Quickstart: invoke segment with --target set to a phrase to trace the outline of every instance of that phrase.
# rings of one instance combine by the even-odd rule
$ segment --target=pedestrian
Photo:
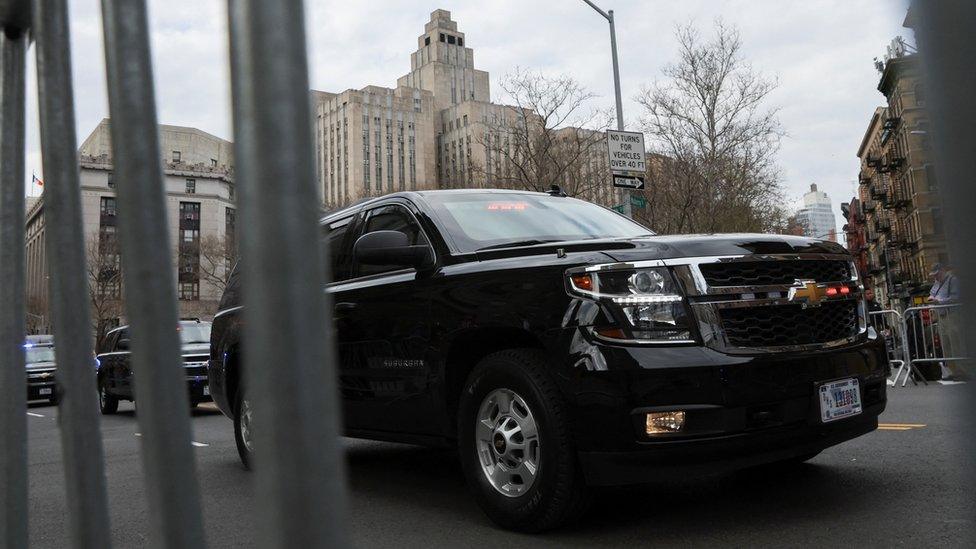
[[[888,325],[886,318],[880,314],[870,314],[879,312],[885,309],[876,301],[876,296],[873,288],[866,288],[864,292],[864,296],[867,308],[869,324],[874,327],[878,334],[887,335]]]
[[[930,291],[928,302],[932,303],[943,304],[957,302],[959,298],[959,284],[957,279],[952,273],[950,268],[940,263],[937,263],[933,265],[930,275],[933,279],[933,285]]]
[[[959,334],[957,321],[958,311],[954,308],[939,308],[932,316],[938,319],[941,353],[945,357],[964,357],[965,353],[961,344],[962,340]],[[930,274],[933,280],[933,284],[927,302],[938,305],[948,305],[959,302],[959,281],[952,272],[950,267],[941,263],[935,263],[932,268]],[[942,380],[952,379],[953,373],[948,366],[949,362],[941,362]]]

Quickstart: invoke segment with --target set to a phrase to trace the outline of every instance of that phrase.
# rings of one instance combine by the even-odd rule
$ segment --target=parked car
[[[523,531],[541,531],[572,520],[586,507],[589,486],[630,484],[683,475],[727,470],[777,462],[803,462],[829,447],[874,430],[886,403],[884,343],[867,327],[862,288],[850,255],[837,243],[799,237],[758,234],[661,236],[609,209],[554,193],[457,190],[394,193],[329,214],[321,222],[323,239],[328,241],[334,279],[326,285],[334,310],[345,433],[350,436],[400,442],[456,446],[473,496],[490,518],[503,527]],[[241,280],[234,272],[214,320],[208,371],[215,402],[234,423],[240,459],[248,466],[254,447],[250,392],[244,380]],[[283,361],[266,367],[288,368],[287,354],[300,355],[300,350],[283,349]]]
[[[99,395],[100,409],[103,414],[112,414],[116,412],[120,400],[136,401],[136,397],[131,366],[129,326],[122,326],[107,333],[100,344],[96,358],[98,363],[97,384]],[[211,323],[198,321],[180,321],[178,327],[181,339],[183,361],[191,407],[211,400],[206,364],[208,357]]]
[[[28,336],[28,341],[25,345],[25,358],[27,381],[28,400],[47,400],[53,404],[58,403],[58,393],[56,379],[56,359],[53,341],[49,336],[42,338],[38,336]]]

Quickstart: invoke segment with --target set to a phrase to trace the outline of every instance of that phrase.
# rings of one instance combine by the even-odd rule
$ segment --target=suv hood
[[[625,247],[609,247],[603,252],[618,261],[625,262],[652,259],[672,259],[676,258],[751,255],[816,253],[829,254],[847,254],[847,250],[837,243],[802,237],[782,235],[741,233],[739,234],[710,234],[657,236],[621,241],[630,245]]]
[[[847,250],[837,243],[796,236],[765,234],[738,233],[734,234],[705,234],[650,236],[633,239],[613,238],[556,242],[476,252],[480,260],[537,255],[555,254],[557,249],[562,249],[566,252],[599,252],[618,262],[691,257],[735,256],[745,255],[819,253],[828,254],[848,254]]]
[[[187,344],[183,345],[181,351],[183,356],[200,355],[209,355],[210,351],[210,347],[209,343],[195,343],[191,344]]]

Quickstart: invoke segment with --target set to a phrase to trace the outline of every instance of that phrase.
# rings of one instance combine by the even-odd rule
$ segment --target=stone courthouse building
[[[474,52],[448,10],[434,10],[417,41],[417,49],[410,55],[410,71],[398,79],[395,88],[372,86],[335,93],[311,91],[315,107],[315,131],[317,176],[326,208],[332,209],[363,198],[397,191],[442,188],[505,187],[513,172],[511,147],[504,128],[534,115],[511,106],[491,103],[489,73],[475,68]],[[584,138],[599,144],[588,148],[575,171],[585,174],[567,172],[566,178],[591,175],[605,169],[606,153],[602,133],[592,138],[593,132],[577,128],[560,128],[556,135],[567,140]],[[604,185],[590,185],[577,196],[609,205],[616,199],[606,176]]]

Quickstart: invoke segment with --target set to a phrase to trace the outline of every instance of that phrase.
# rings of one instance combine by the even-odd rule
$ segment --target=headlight
[[[652,343],[685,343],[692,342],[689,317],[680,291],[670,271],[665,267],[617,269],[594,271],[574,269],[567,272],[567,283],[570,294],[597,301],[605,305],[615,323],[610,326],[599,326],[594,328],[594,332],[605,339],[638,341]]]

